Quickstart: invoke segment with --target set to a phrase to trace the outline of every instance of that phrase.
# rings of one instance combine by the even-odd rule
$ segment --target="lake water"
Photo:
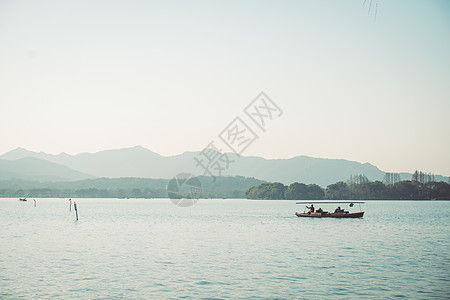
[[[299,218],[294,215],[295,211],[303,211],[303,207],[292,201],[200,200],[196,205],[187,208],[177,207],[168,200],[78,199],[79,222],[74,222],[74,212],[69,212],[69,199],[37,199],[37,208],[32,201],[20,202],[15,199],[0,199],[0,298],[11,299],[23,298],[132,299],[186,298],[191,299],[258,299],[377,298],[442,299],[450,297],[450,202],[432,201],[369,201],[362,207],[366,213],[364,219],[325,219]]]

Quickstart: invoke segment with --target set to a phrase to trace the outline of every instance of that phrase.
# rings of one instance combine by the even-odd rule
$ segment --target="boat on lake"
[[[310,204],[310,206],[306,206],[304,212],[300,213],[296,212],[295,215],[298,217],[303,217],[324,218],[363,218],[364,213],[361,209],[360,205],[365,202],[359,201],[310,201],[309,202],[303,201],[300,202],[296,202],[296,204]],[[343,209],[339,206],[332,212],[326,211],[321,208],[315,209],[313,204],[349,204],[349,207],[353,207],[355,203],[359,205],[360,211],[356,212],[351,212],[347,210]],[[309,211],[305,211],[308,207]]]
[[[28,200],[25,198],[19,198],[19,201],[23,201],[24,202]]]

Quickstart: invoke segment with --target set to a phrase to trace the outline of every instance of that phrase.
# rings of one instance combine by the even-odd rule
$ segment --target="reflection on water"
[[[450,298],[450,202],[392,202],[386,201],[368,202],[363,207],[366,212],[364,219],[326,219],[298,218],[293,214],[304,209],[291,201],[201,200],[191,208],[180,208],[165,200],[76,199],[80,221],[74,223],[74,212],[69,212],[68,199],[37,199],[37,207],[31,202],[20,203],[15,199],[0,199],[0,298],[125,298],[129,299],[156,298],[300,298],[334,297],[339,298],[374,298],[399,297],[416,298]]]

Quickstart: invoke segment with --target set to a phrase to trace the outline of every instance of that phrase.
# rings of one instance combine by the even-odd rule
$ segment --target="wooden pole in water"
[[[34,207],[36,207],[36,200],[34,199],[33,198],[34,202]]]
[[[76,215],[76,221],[78,221],[78,215],[76,202],[74,202],[74,207]]]
[[[72,201],[73,200],[69,199],[69,204],[70,202],[69,207],[69,211],[71,211],[72,205]]]

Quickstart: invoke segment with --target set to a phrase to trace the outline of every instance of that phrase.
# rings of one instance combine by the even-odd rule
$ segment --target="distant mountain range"
[[[198,157],[199,152],[186,152],[182,154],[173,156],[162,156],[143,147],[137,145],[136,147],[102,151],[94,153],[84,153],[73,155],[63,153],[56,155],[34,152],[21,148],[15,149],[0,156],[0,179],[24,179],[44,181],[69,181],[101,177],[117,178],[124,177],[159,178],[168,179],[182,172],[187,172],[197,175],[204,175],[204,170],[196,165],[194,157]],[[338,181],[346,181],[351,175],[363,174],[370,180],[382,180],[384,172],[371,164],[339,159],[328,159],[299,156],[288,159],[265,159],[260,157],[240,156],[230,153],[229,158],[233,161],[226,170],[222,171],[222,175],[252,177],[271,182],[280,182],[287,184],[294,182],[315,183],[323,187]],[[402,180],[410,179],[412,174],[406,173],[400,174]],[[440,181],[447,181],[447,177],[436,175],[435,180]]]
[[[29,156],[14,160],[8,160],[0,159],[0,180],[18,179],[44,181],[70,181],[94,178],[94,176],[82,173],[83,172],[76,171],[66,166]]]

